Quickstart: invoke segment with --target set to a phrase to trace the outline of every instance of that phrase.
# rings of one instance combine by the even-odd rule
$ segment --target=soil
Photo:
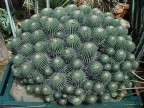
[[[7,60],[3,60],[5,61],[1,61],[0,64],[0,83],[1,83],[3,76],[5,72],[6,67],[9,61]]]

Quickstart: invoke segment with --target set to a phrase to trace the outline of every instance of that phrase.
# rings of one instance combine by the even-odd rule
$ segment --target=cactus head
[[[34,52],[34,46],[31,44],[27,43],[23,45],[20,50],[20,53],[24,55],[25,56],[32,55]]]
[[[31,25],[33,21],[31,19],[27,19],[23,21],[22,22],[21,28],[25,31],[29,31],[30,29],[30,25]]]
[[[107,32],[104,28],[98,27],[99,28],[95,28],[93,29],[92,38],[92,42],[93,40],[95,44],[101,44],[101,42],[103,42],[107,37]]]
[[[53,59],[51,64],[52,68],[56,71],[60,71],[63,67],[64,65],[64,61],[61,57],[57,57]]]
[[[80,46],[80,39],[77,35],[73,34],[69,35],[66,39],[66,43],[65,41],[67,47],[73,48],[74,49],[78,49]]]
[[[83,23],[85,19],[85,16],[83,12],[79,10],[74,10],[76,11],[73,11],[72,15],[74,19],[76,19],[79,23]]]
[[[100,75],[100,79],[103,83],[107,83],[111,81],[112,76],[110,72],[108,71],[103,71]]]
[[[53,89],[59,90],[63,89],[67,81],[66,76],[64,73],[55,73],[51,75],[50,80],[51,81],[49,81]]]
[[[32,37],[31,33],[27,32],[23,32],[25,33],[22,33],[21,38],[23,43],[31,43],[32,41]]]
[[[43,16],[48,16],[49,17],[53,15],[53,9],[49,8],[45,8],[41,10],[40,15]]]
[[[101,23],[102,25],[102,20],[100,16],[96,15],[91,15],[87,17],[86,24],[87,26],[92,28],[99,27],[100,27]]]
[[[75,50],[71,48],[66,48],[62,54],[62,58],[63,58],[65,62],[69,63],[75,58],[76,54]]]
[[[86,42],[88,43],[84,43],[81,48],[82,59],[85,63],[90,62],[93,58],[94,60],[94,55],[95,55],[97,51],[97,47],[94,43],[90,42]]]
[[[24,61],[25,63],[25,56],[24,56],[20,54],[19,54],[15,56],[14,56],[13,60],[12,60],[14,65],[16,66],[20,66]]]
[[[121,26],[117,26],[117,28],[116,26],[117,32],[119,36],[123,35],[127,35],[128,33],[128,29],[125,28]]]
[[[79,35],[80,38],[82,42],[88,42],[91,38],[92,31],[89,27],[85,26],[81,26],[83,27],[80,27],[78,31]]]
[[[42,41],[45,39],[45,35],[43,31],[41,30],[37,30],[33,32],[32,35],[32,42],[37,43],[35,42]]]
[[[72,64],[73,69],[77,70],[80,69],[84,66],[83,62],[79,59],[77,59],[73,61]]]
[[[50,55],[54,56],[57,55],[61,55],[61,54],[63,51],[64,46],[63,41],[62,39],[56,38],[51,38],[48,43],[49,47],[48,45],[49,49]]]
[[[73,71],[70,75],[70,79],[71,83],[75,84],[79,84],[78,85],[83,83],[83,82],[85,79],[85,73],[81,70],[75,70],[77,71]]]
[[[86,102],[91,103],[95,103],[97,101],[97,97],[92,95],[90,95],[86,97]]]
[[[123,73],[120,71],[116,71],[118,72],[115,72],[113,76],[113,80],[117,82],[122,81],[124,77]]]
[[[115,36],[110,36],[106,38],[105,42],[108,47],[112,47],[113,48],[116,44],[117,41]]]
[[[104,91],[104,87],[103,83],[99,82],[98,82],[94,84],[93,87],[93,91],[97,93],[98,94],[99,94]]]
[[[42,89],[42,93],[45,95],[52,95],[53,93],[53,89],[48,85],[43,85]]]
[[[54,73],[51,67],[47,66],[44,70],[44,75],[48,76],[49,77]]]
[[[91,11],[91,7],[87,5],[81,5],[79,8],[80,10],[84,12],[85,15],[89,15],[89,14]]]
[[[34,55],[33,54],[32,61],[32,62],[36,68],[37,67],[42,68],[48,65],[48,63],[49,59],[47,55],[42,53],[38,53]]]
[[[72,94],[75,88],[73,85],[66,85],[64,89],[64,93],[65,92],[69,94]]]
[[[19,37],[21,36],[22,32],[22,30],[21,29],[17,29],[16,32],[16,36]]]
[[[95,61],[91,63],[90,63],[88,67],[88,73],[93,76],[99,75],[102,71],[103,70],[103,66],[100,62],[96,61]]]
[[[118,88],[118,84],[119,83],[115,82],[112,81],[108,83],[108,90],[111,92],[115,92]]]
[[[116,36],[117,34],[117,29],[113,26],[108,26],[105,28],[108,34],[109,35]]]
[[[78,31],[78,30],[80,26],[79,22],[77,20],[73,19],[69,19],[69,20],[65,22],[64,26],[65,28],[65,32],[68,34],[73,34]]]
[[[126,56],[126,52],[123,50],[116,50],[115,54],[114,55],[115,60],[120,62],[125,60]]]

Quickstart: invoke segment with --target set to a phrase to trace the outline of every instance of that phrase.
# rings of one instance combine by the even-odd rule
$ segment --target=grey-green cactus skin
[[[34,15],[29,19],[24,20],[22,23],[22,27],[16,31],[16,38],[11,41],[7,44],[8,49],[11,50],[14,56],[11,60],[13,64],[12,67],[12,73],[22,84],[26,86],[26,89],[29,94],[41,95],[47,103],[55,101],[60,105],[66,105],[69,103],[73,105],[79,105],[83,102],[89,103],[89,104],[97,102],[97,100],[104,102],[108,102],[112,100],[116,100],[122,98],[126,95],[123,91],[118,90],[118,89],[128,88],[132,86],[131,80],[132,74],[138,67],[139,65],[132,53],[135,49],[135,45],[132,41],[131,36],[127,34],[128,32],[127,28],[122,27],[119,20],[114,18],[113,14],[108,12],[104,13],[98,8],[91,9],[91,7],[86,5],[78,6],[72,4],[65,7],[58,7],[54,9],[48,8],[43,9],[39,14]]]

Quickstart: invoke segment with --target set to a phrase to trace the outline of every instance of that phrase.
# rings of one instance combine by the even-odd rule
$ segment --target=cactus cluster
[[[55,101],[61,105],[66,105],[68,102],[74,105],[78,105],[84,102],[89,103],[93,103],[97,101],[107,102],[123,98],[126,95],[124,91],[118,89],[122,89],[132,86],[130,79],[131,79],[131,72],[135,71],[138,66],[138,62],[136,61],[134,56],[131,52],[135,49],[135,45],[132,41],[131,37],[127,35],[128,31],[127,29],[122,27],[117,19],[110,13],[104,13],[100,10],[96,8],[92,9],[88,6],[84,5],[78,7],[75,5],[69,5],[64,8],[63,7],[59,7],[55,9],[46,8],[42,10],[39,14],[33,16],[29,19],[23,20],[21,28],[16,31],[17,37],[15,38],[7,44],[8,48],[13,52],[14,56],[11,60],[13,64],[12,69],[13,75],[24,85],[26,85],[26,89],[28,93],[33,94],[42,95],[45,99],[46,102],[50,102]]]

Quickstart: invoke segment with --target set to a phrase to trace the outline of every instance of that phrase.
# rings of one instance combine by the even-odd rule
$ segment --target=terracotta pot
[[[121,15],[123,11],[123,9],[118,9],[120,10],[116,10],[112,13],[114,13],[116,18],[119,18]]]
[[[121,15],[121,17],[124,17],[127,13],[129,9],[129,4],[124,3],[120,5],[123,6],[124,9]]]

